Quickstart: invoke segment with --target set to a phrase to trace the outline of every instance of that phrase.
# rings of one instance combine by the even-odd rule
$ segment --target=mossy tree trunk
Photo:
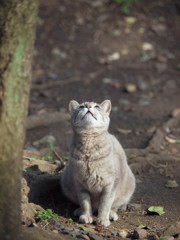
[[[38,0],[0,0],[0,239],[6,240],[19,239],[20,219],[20,203],[21,173],[22,153],[24,142],[26,117],[29,97],[30,82],[31,64],[31,59],[33,51],[36,17],[37,16]]]

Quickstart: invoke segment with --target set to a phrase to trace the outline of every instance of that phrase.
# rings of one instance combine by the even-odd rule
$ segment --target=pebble
[[[120,229],[119,235],[120,237],[125,238],[127,237],[128,233],[126,230],[122,229],[121,231]]]
[[[103,83],[106,84],[110,84],[112,81],[112,79],[108,78],[103,78]]]
[[[63,60],[67,58],[67,54],[59,49],[60,48],[53,48],[51,52],[53,55],[58,56],[62,59],[63,59]]]
[[[135,210],[141,210],[142,209],[142,205],[140,204],[132,203],[127,205],[127,209],[130,211]]]
[[[35,146],[41,144],[47,143],[48,144],[54,144],[56,141],[55,137],[51,135],[46,135],[48,136],[45,136],[39,140],[34,142],[34,144]]]
[[[131,239],[138,239],[139,237],[139,235],[137,231],[135,229],[131,235]]]
[[[163,235],[168,236],[173,236],[179,234],[180,234],[180,222],[176,221],[178,222],[176,222],[170,226],[164,231]]]
[[[158,72],[161,73],[165,71],[166,71],[167,67],[167,63],[163,63],[157,62],[155,65]]]
[[[108,55],[107,60],[110,62],[115,61],[119,59],[120,59],[120,53],[116,52],[112,53],[114,54]]]
[[[90,233],[88,234],[91,240],[103,240],[103,238],[93,233]]]
[[[90,1],[90,5],[95,8],[102,7],[103,3],[103,1],[99,0],[95,1]]]
[[[139,76],[138,79],[138,88],[143,91],[147,89],[148,87],[147,83],[145,82],[141,76]]]
[[[57,79],[57,74],[53,73],[48,73],[48,77],[52,79]]]
[[[163,239],[161,240],[174,240],[174,237],[170,236],[163,236]]]
[[[144,229],[136,229],[136,230],[138,234],[140,239],[146,239],[147,237],[147,231]]]
[[[171,114],[172,117],[178,117],[176,116],[180,115],[180,108],[177,108],[173,110]]]

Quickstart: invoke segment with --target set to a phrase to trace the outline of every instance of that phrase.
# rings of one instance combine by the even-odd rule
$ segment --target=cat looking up
[[[92,102],[85,102],[81,104],[73,100],[69,104],[69,109],[71,116],[71,121],[73,133],[70,149],[70,160],[61,178],[61,184],[64,194],[72,201],[81,207],[74,212],[79,215],[79,221],[82,223],[93,223],[93,210],[98,210],[97,223],[106,227],[110,225],[110,220],[118,220],[117,209],[124,206],[130,201],[135,189],[135,178],[130,168],[127,163],[126,155],[121,145],[115,137],[108,132],[108,129],[110,120],[109,116],[111,109],[111,104],[110,100],[106,100],[99,104]]]

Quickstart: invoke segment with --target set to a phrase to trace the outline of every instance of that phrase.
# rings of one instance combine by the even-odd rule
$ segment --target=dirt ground
[[[109,98],[112,102],[110,130],[119,140],[126,150],[129,161],[137,180],[137,187],[132,202],[140,204],[140,208],[123,213],[119,212],[119,220],[110,224],[111,235],[103,235],[104,239],[121,239],[117,236],[113,236],[112,231],[119,231],[124,228],[132,231],[138,227],[140,222],[151,229],[148,230],[149,239],[153,239],[151,233],[162,237],[166,228],[180,220],[180,187],[169,188],[165,187],[168,180],[173,180],[180,185],[180,109],[180,5],[178,1],[167,0],[147,1],[141,0],[134,4],[129,15],[124,15],[121,11],[121,6],[107,0],[80,0],[74,1],[66,0],[41,0],[40,4],[33,64],[32,79],[29,112],[29,116],[57,112],[68,115],[68,102],[73,99],[80,102],[87,100],[99,102]],[[31,183],[30,178],[37,179],[35,175],[42,176],[46,169],[40,171],[32,167],[33,161],[24,174],[30,188],[29,201],[39,205],[45,209],[52,208],[59,216],[60,225],[68,225],[67,220],[72,217],[74,226],[78,226],[78,219],[74,218],[72,213],[74,206],[59,194],[58,174],[52,182],[55,187],[46,189],[46,184],[39,184],[40,188],[35,195],[32,189],[34,183],[38,184],[37,180]],[[34,148],[39,151],[48,146],[47,142],[40,145],[39,140],[48,135],[55,137],[53,142],[62,158],[69,156],[69,144],[72,133],[69,120],[65,120],[46,125],[41,124],[27,131],[26,148],[30,149]],[[163,206],[165,211],[164,215],[144,215],[144,211],[151,206]],[[177,238],[180,231],[171,235]],[[40,227],[46,229],[45,225],[38,223]],[[94,239],[90,235],[88,239]]]

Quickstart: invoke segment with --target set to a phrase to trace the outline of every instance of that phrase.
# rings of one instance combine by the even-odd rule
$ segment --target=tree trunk
[[[25,126],[29,96],[30,83],[31,61],[33,50],[35,31],[36,15],[37,17],[38,0],[0,0],[0,239],[5,240],[19,239],[20,222],[20,200],[22,151],[24,143],[25,131]]]

